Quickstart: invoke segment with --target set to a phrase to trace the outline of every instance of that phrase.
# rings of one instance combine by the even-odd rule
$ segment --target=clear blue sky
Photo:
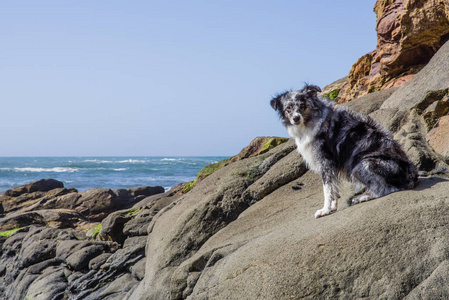
[[[374,0],[329,1],[247,1],[243,0],[215,1],[119,1],[111,0],[33,1],[0,1],[0,85],[1,117],[0,156],[20,156],[217,155],[229,156],[237,153],[257,136],[288,136],[269,103],[272,96],[287,89],[299,89],[305,81],[323,86],[347,75],[353,63],[376,47]]]

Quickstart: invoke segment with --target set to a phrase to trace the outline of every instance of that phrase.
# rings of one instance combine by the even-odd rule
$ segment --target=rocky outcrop
[[[42,180],[5,192],[0,199],[7,202],[5,216],[0,219],[1,228],[0,232],[0,299],[16,300],[27,299],[100,299],[121,299],[144,278],[145,266],[145,246],[147,239],[147,226],[157,211],[176,199],[175,193],[161,193],[165,189],[158,187],[141,187],[123,190],[96,189],[79,193],[72,189],[69,193],[61,193],[64,189],[62,183],[52,180]],[[50,202],[52,207],[62,204],[61,195],[76,194],[66,199],[83,199],[88,203],[81,206],[89,208],[89,212],[101,210],[91,204],[96,202],[102,209],[107,201],[118,203],[108,209],[128,207],[128,209],[111,213],[100,223],[94,223],[82,213],[67,209],[41,209]],[[20,211],[7,209],[14,206],[16,198],[21,205]],[[77,209],[76,201],[65,203]],[[19,200],[27,199],[28,207]],[[44,184],[49,182],[56,183],[51,186]],[[90,230],[79,230],[83,228],[93,228]],[[31,211],[30,207],[40,208]],[[113,218],[118,215],[125,217],[119,218]],[[136,201],[138,205],[130,207]]]
[[[29,225],[36,224],[55,227],[56,228],[75,228],[82,229],[90,226],[90,222],[98,222],[102,220],[112,212],[122,209],[129,208],[136,203],[145,198],[152,195],[165,192],[163,187],[139,187],[131,189],[122,189],[113,191],[109,189],[95,189],[79,192],[74,189],[68,189],[64,188],[63,183],[52,179],[44,179],[6,191],[0,195],[0,202],[3,209],[0,221],[0,231],[4,231]]]
[[[378,0],[375,5],[374,10],[377,16],[377,24],[376,28],[378,40],[377,48],[359,59],[351,68],[348,78],[348,84],[341,89],[338,96],[339,103],[343,103],[371,92],[387,88],[401,85],[409,80],[424,67],[438,50],[449,38],[449,0],[426,1],[404,0]]]

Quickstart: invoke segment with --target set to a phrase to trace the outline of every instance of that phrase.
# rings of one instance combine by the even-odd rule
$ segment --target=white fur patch
[[[315,138],[316,133],[319,129],[319,126],[312,129],[310,129],[302,125],[298,126],[289,126],[287,129],[288,133],[294,138],[297,146],[297,150],[302,157],[305,161],[309,169],[316,172],[320,172],[320,168],[315,158],[315,154],[314,153],[312,144]]]
[[[324,200],[324,204],[322,209],[317,211],[315,214],[315,218],[317,218],[328,215],[336,211],[337,210],[337,206],[338,190],[338,186],[332,183],[333,184],[323,184]]]

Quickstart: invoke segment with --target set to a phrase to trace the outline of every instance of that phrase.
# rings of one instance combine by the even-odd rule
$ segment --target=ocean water
[[[140,186],[162,186],[167,190],[177,184],[193,180],[201,169],[205,166],[226,158],[227,157],[0,157],[0,193],[17,186],[41,179],[50,178],[62,181],[67,188],[75,188],[79,191],[95,188],[108,188],[112,189],[129,188]]]

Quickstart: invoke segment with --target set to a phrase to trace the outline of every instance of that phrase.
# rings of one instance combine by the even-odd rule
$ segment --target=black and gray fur
[[[418,176],[416,167],[409,159],[398,143],[393,138],[391,133],[383,129],[369,117],[354,113],[342,106],[337,107],[317,96],[317,92],[321,91],[319,87],[314,85],[306,85],[302,90],[283,93],[271,100],[271,105],[278,113],[289,134],[295,139],[298,151],[303,157],[310,169],[320,174],[323,182],[324,198],[324,207],[315,214],[316,218],[330,214],[337,210],[337,200],[339,196],[338,186],[340,174],[349,179],[356,185],[356,191],[350,202],[355,204],[383,196],[398,191],[412,188],[416,185]]]

